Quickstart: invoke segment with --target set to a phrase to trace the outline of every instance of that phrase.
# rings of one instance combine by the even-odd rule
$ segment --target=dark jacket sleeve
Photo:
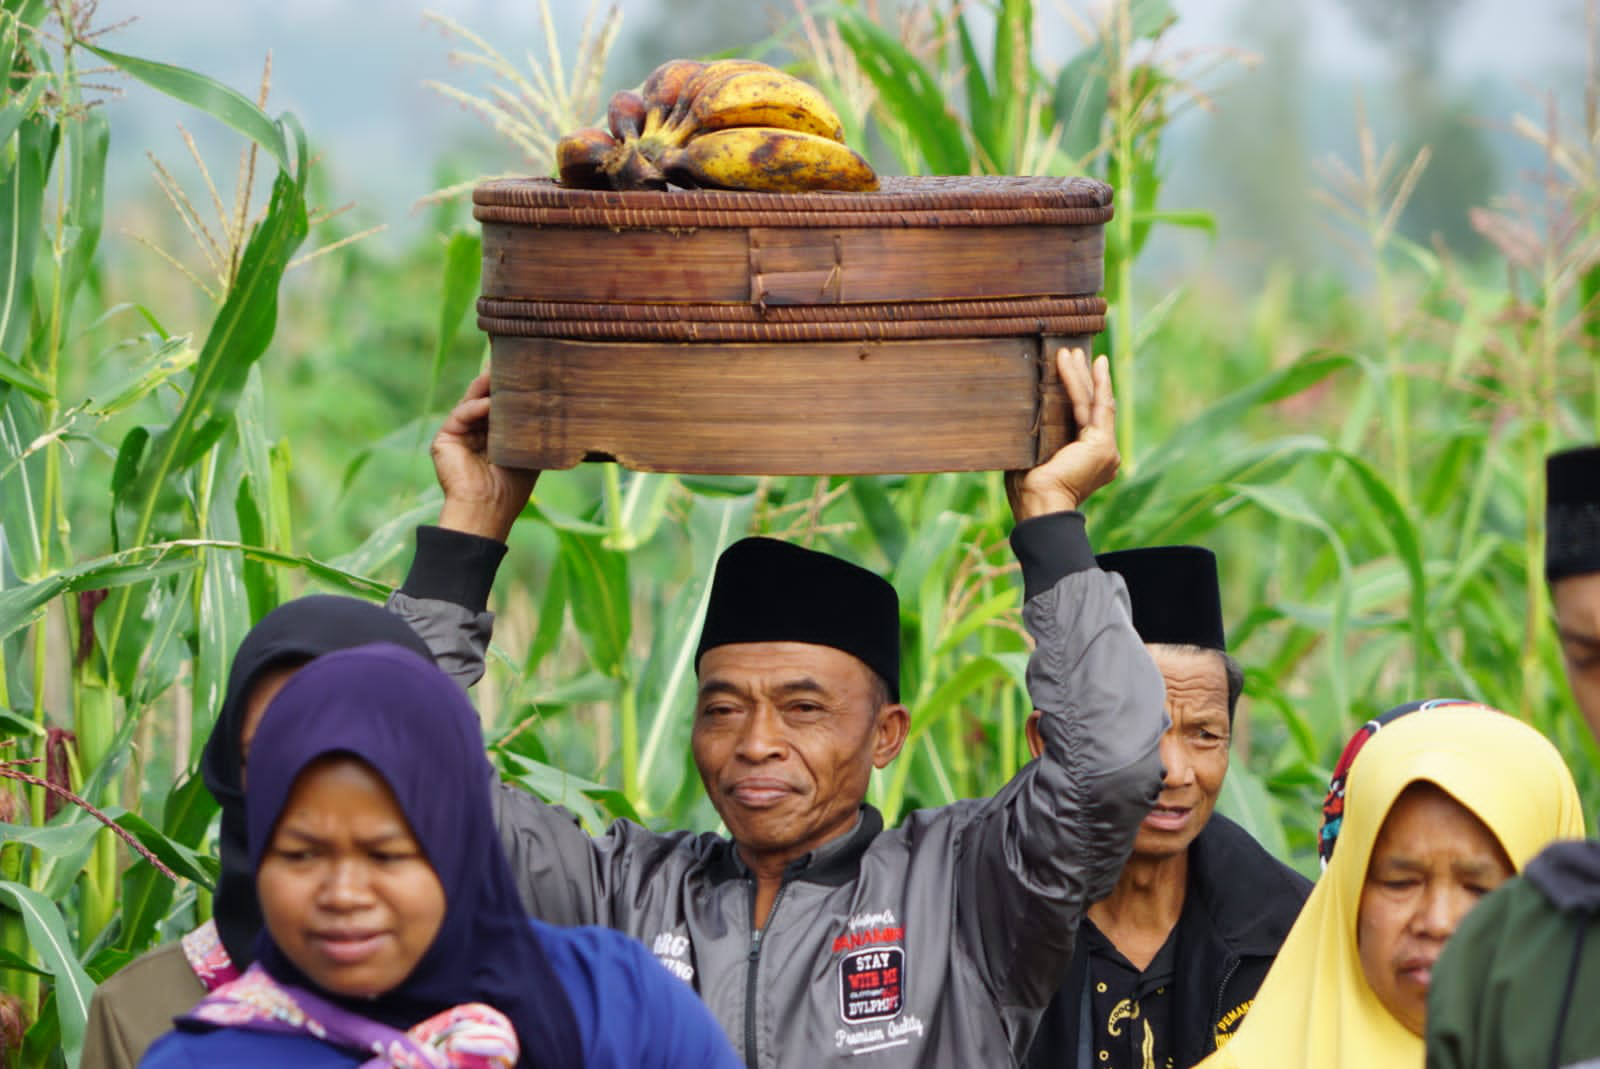
[[[1026,673],[1030,695],[1041,716],[1044,752],[986,804],[961,840],[956,872],[957,922],[962,942],[1002,1006],[1039,1009],[1049,1001],[1069,960],[1077,924],[1087,906],[1110,892],[1130,852],[1137,829],[1161,789],[1159,739],[1167,724],[1163,681],[1131,624],[1123,580],[1096,567],[1079,512],[1046,515],[1017,525],[1011,540],[1023,567],[1025,587],[1024,623],[1037,643]]]
[[[507,546],[494,540],[432,526],[420,526],[416,533],[416,551],[405,583],[389,597],[386,607],[410,624],[428,645],[437,665],[466,689],[483,676],[487,651],[493,628],[494,614],[487,611],[487,598]]]

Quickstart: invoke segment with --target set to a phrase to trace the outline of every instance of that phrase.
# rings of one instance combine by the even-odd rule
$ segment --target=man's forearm
[[[487,611],[487,598],[506,548],[503,543],[458,531],[423,525],[417,529],[415,555],[405,583],[388,599],[387,608],[407,621],[429,647],[437,665],[465,689],[483,676],[487,648],[492,635],[494,615]]]

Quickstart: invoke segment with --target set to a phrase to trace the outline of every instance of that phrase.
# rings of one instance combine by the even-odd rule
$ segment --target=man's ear
[[[1039,725],[1043,714],[1035,708],[1028,716],[1025,725],[1025,733],[1029,749],[1032,757],[1037,758],[1043,754],[1044,745]]]
[[[882,705],[878,710],[873,751],[874,768],[885,768],[900,752],[907,738],[909,730],[909,712],[904,705],[896,703]]]

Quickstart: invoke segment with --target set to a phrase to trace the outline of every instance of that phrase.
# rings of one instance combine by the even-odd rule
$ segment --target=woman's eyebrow
[[[412,841],[412,835],[405,829],[400,826],[381,830],[370,835],[353,837],[353,842],[362,847],[371,847],[392,843],[397,840]],[[330,837],[317,834],[301,828],[286,825],[279,828],[278,835],[313,845],[326,845],[334,840]]]
[[[1472,876],[1487,876],[1494,875],[1500,872],[1500,866],[1498,862],[1490,859],[1462,859],[1453,864],[1453,870],[1457,875]]]

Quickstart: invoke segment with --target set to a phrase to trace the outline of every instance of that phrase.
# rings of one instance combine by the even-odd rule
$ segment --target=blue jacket
[[[596,1069],[742,1069],[742,1065],[706,1006],[688,985],[671,976],[639,942],[609,928],[560,928],[530,920],[564,986],[578,1023],[583,1047],[582,1065]],[[185,1069],[202,1066],[227,1066],[239,1069],[270,1069],[290,1065],[306,1069],[339,1069],[364,1063],[370,1054],[338,1048],[309,1037],[276,1035],[233,1029],[174,1031],[159,1039],[140,1062],[141,1069]]]

